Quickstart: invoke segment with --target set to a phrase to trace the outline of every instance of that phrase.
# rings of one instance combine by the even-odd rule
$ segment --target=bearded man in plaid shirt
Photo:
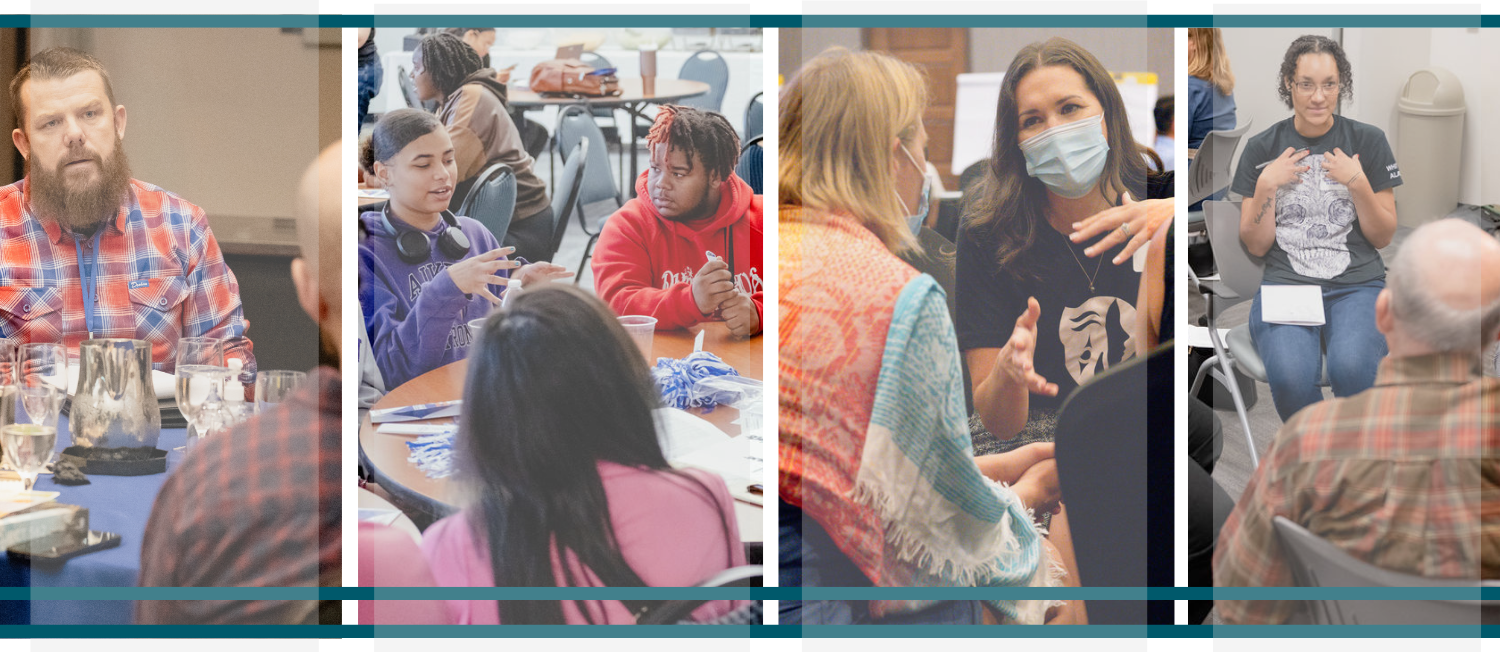
[[[12,139],[28,165],[25,179],[0,189],[0,335],[19,342],[62,343],[74,351],[83,340],[102,337],[142,339],[152,343],[154,368],[171,372],[180,337],[206,336],[225,340],[226,361],[238,359],[249,374],[255,367],[236,280],[228,268],[202,209],[158,187],[132,178],[122,141],[126,125],[126,108],[115,103],[107,71],[95,57],[70,48],[52,48],[36,54],[14,77],[10,89],[17,125]]]
[[[1500,379],[1480,376],[1480,351],[1500,333],[1500,242],[1467,222],[1447,218],[1415,229],[1402,245],[1376,303],[1376,324],[1389,344],[1389,357],[1381,362],[1374,387],[1357,395],[1319,402],[1297,413],[1284,425],[1222,529],[1214,559],[1215,587],[1293,586],[1288,554],[1280,546],[1271,521],[1283,515],[1357,559],[1392,571],[1433,578],[1500,579],[1500,467]],[[1299,602],[1219,600],[1216,605],[1223,622],[1252,624],[1283,623],[1298,615]]]

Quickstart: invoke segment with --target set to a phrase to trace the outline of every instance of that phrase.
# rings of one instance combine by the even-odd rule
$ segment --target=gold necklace
[[[1100,258],[1093,276],[1090,276],[1071,247],[1071,242],[1068,242],[1067,249],[1073,257],[1080,268],[1081,272],[1085,275],[1089,283],[1089,290],[1091,296],[1095,294],[1095,280],[1102,266],[1102,255]]]

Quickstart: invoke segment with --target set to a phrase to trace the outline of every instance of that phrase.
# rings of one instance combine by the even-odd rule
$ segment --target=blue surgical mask
[[[920,202],[920,213],[913,214],[897,191],[896,195],[898,200],[907,214],[906,220],[909,228],[913,235],[918,234],[921,228],[926,221],[930,211],[931,178],[925,173],[925,169],[917,163],[915,159],[902,143],[900,146],[904,154],[912,163],[923,177],[923,185]]]
[[[1103,114],[1048,129],[1020,143],[1020,147],[1026,159],[1028,175],[1040,179],[1054,194],[1071,199],[1082,197],[1095,187],[1108,158],[1109,144],[1101,128]]]

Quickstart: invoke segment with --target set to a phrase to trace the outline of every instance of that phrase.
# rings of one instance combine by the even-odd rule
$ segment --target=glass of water
[[[18,388],[22,410],[14,410],[17,416],[23,409],[28,423],[46,426],[55,428],[58,424],[60,410],[66,394],[62,391],[50,385],[38,385]]]
[[[23,480],[25,491],[31,491],[38,476],[42,472],[53,456],[56,443],[56,428],[37,424],[11,424],[0,427],[0,441],[4,446],[7,455]]]
[[[235,384],[236,372],[226,367],[207,365],[182,365],[177,368],[176,379],[176,392],[179,408],[190,425],[189,443],[193,442],[194,438],[200,439],[226,424],[231,419],[225,393],[227,384]]]
[[[278,370],[258,371],[255,386],[255,410],[257,414],[264,412],[284,401],[306,381],[306,373],[298,371]]]
[[[66,349],[63,344],[43,343],[30,343],[19,346],[19,382],[22,387],[51,386],[65,393],[68,388],[68,358]]]

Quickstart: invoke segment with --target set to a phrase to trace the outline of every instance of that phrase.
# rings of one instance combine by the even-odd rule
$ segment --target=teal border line
[[[674,625],[618,626],[546,625],[113,625],[0,625],[0,638],[304,638],[387,639],[410,638],[542,638],[571,639],[628,638],[703,638],[736,639],[756,638],[857,639],[882,638],[979,638],[998,639],[1021,638],[1193,638],[1197,639],[1278,638],[1431,638],[1470,639],[1500,637],[1500,625],[1269,625],[1263,626],[1205,625],[1105,625],[1029,626],[897,625],[735,625],[713,626]]]
[[[1500,588],[1449,588],[1239,587],[863,587],[851,588],[755,587],[267,587],[0,587],[0,600],[64,601],[207,600],[638,600],[667,599],[762,600],[994,600],[1047,599],[1100,601],[1231,600],[1458,600],[1500,599]]]
[[[569,27],[592,28],[619,27],[747,27],[770,28],[892,27],[1055,28],[1068,27],[1117,28],[1163,28],[1218,27],[1222,28],[1319,27],[1500,28],[1500,15],[1461,14],[1457,15],[1150,15],[1131,14],[1117,15],[798,15],[688,14],[666,15],[338,15],[292,14],[274,15],[106,15],[0,14],[0,27],[247,28],[442,27],[458,21],[488,21],[513,27]]]

